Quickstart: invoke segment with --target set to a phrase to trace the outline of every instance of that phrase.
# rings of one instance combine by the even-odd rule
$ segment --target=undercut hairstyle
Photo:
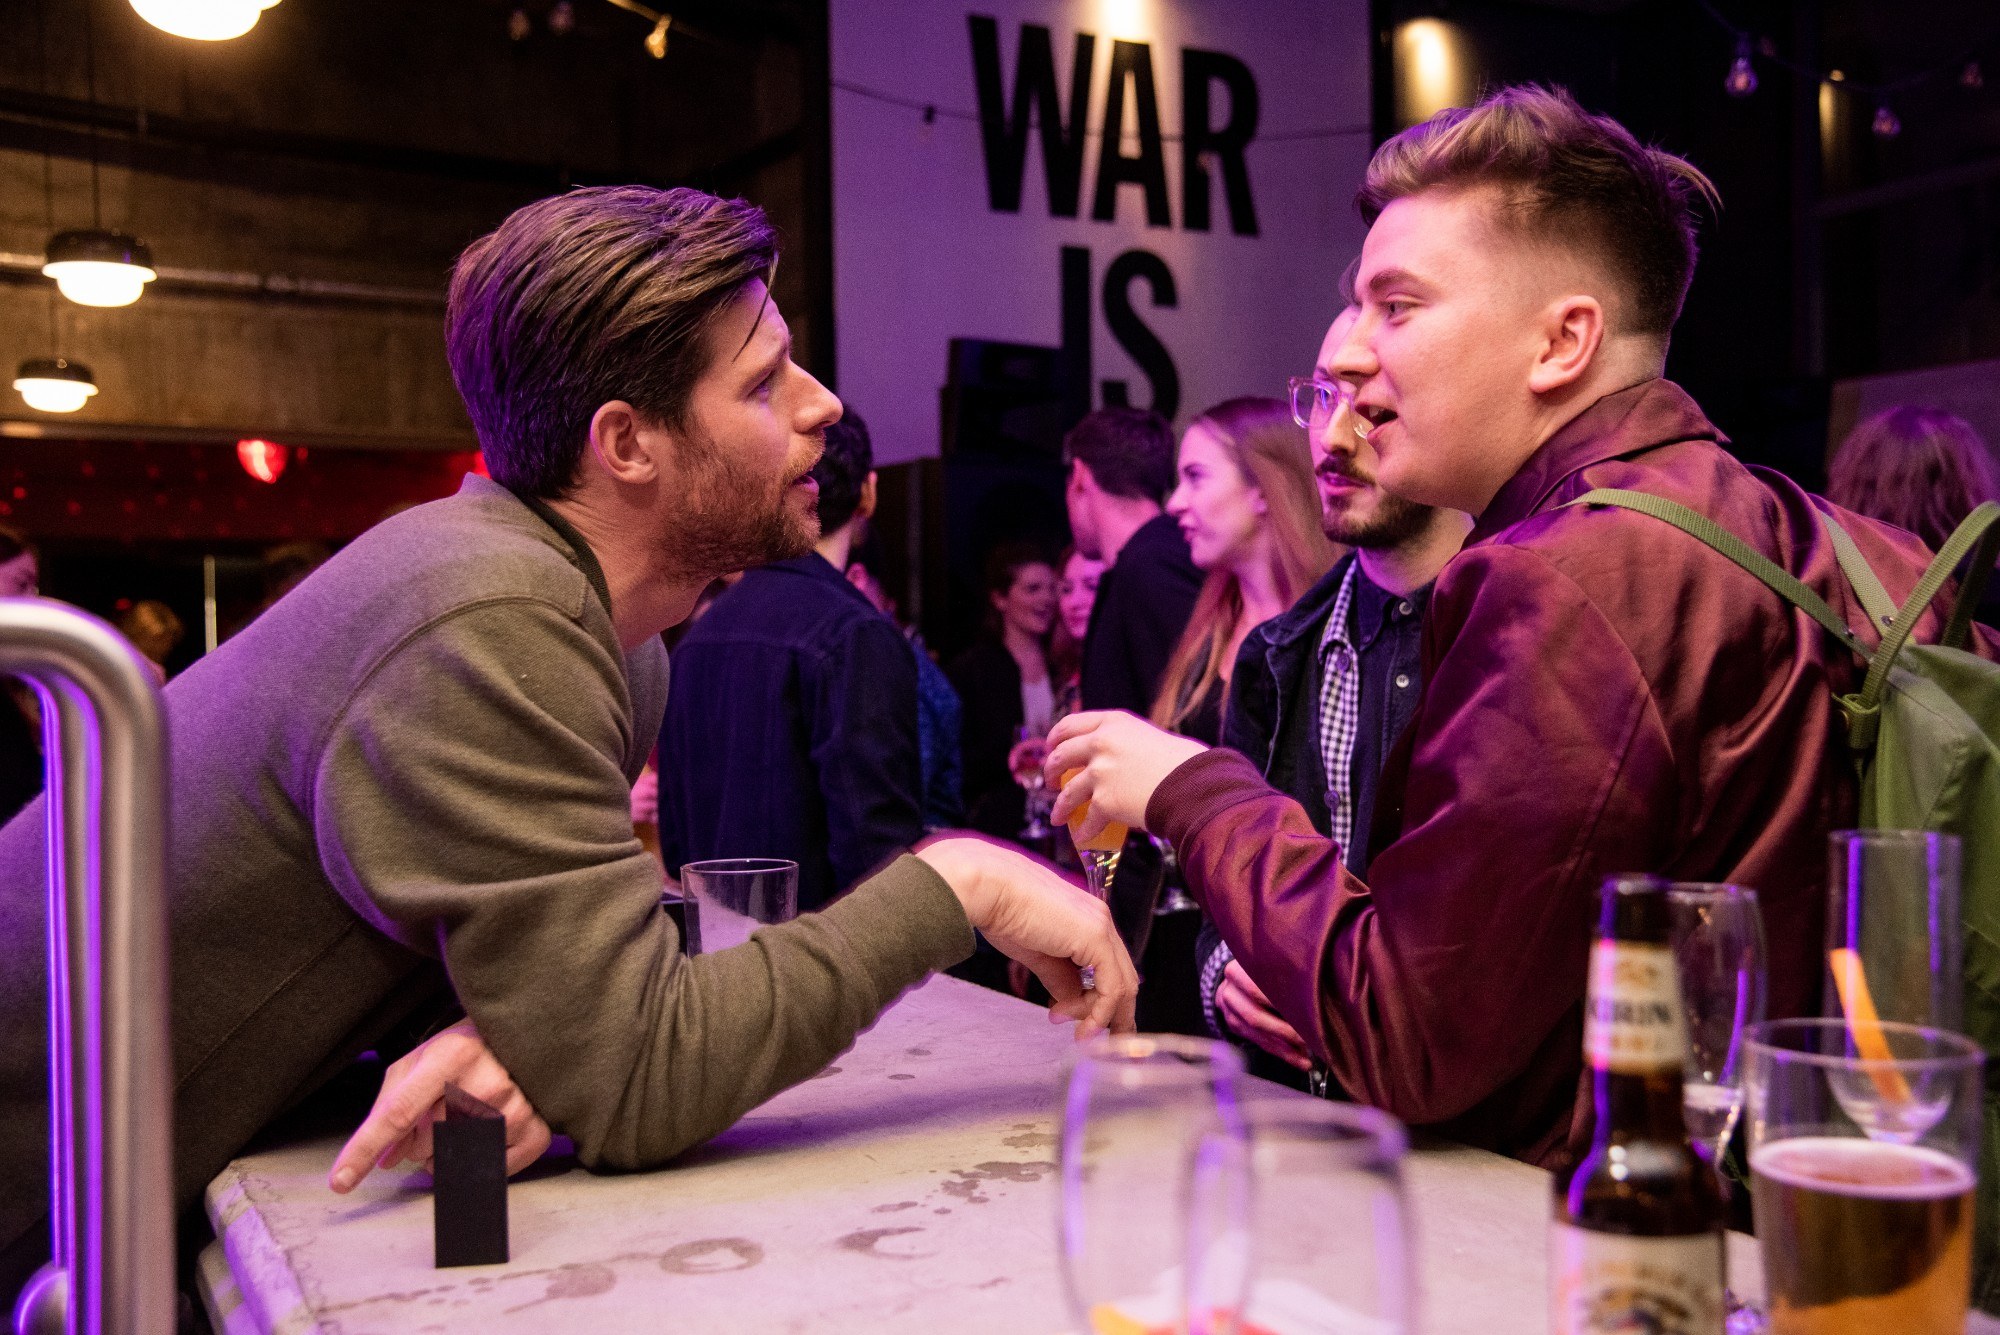
[[[1100,489],[1114,496],[1162,503],[1174,486],[1175,440],[1170,423],[1155,411],[1109,406],[1086,415],[1063,438],[1063,460],[1066,469],[1081,460]]]
[[[1680,313],[1697,259],[1695,201],[1719,208],[1720,196],[1706,175],[1682,158],[1642,144],[1616,120],[1587,112],[1565,90],[1516,85],[1495,91],[1472,107],[1446,110],[1386,141],[1375,153],[1355,203],[1370,226],[1391,202],[1425,191],[1491,185],[1503,192],[1499,222],[1518,233],[1594,255],[1623,289],[1606,314],[1613,331],[1667,338]]]
[[[851,409],[847,409],[840,420],[826,429],[824,451],[810,473],[819,486],[818,513],[822,535],[833,533],[848,523],[859,507],[866,479],[873,467],[872,443],[865,421]]]
[[[1970,422],[1941,409],[1905,405],[1878,412],[1855,427],[1839,447],[1829,469],[1828,499],[1859,514],[1891,523],[1918,535],[1935,553],[1968,514],[1984,501],[2000,500],[2000,467],[1988,445]]]
[[[760,208],[740,200],[724,200],[693,189],[626,186],[578,189],[524,206],[464,251],[454,267],[448,294],[445,331],[449,363],[494,481],[518,493],[546,499],[560,497],[574,487],[592,416],[606,401],[625,400],[654,425],[684,426],[689,394],[709,362],[707,335],[717,316],[752,278],[769,281],[778,256],[778,236]]]

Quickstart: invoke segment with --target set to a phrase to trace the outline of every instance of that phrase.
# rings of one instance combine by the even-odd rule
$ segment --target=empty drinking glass
[[[1846,1015],[1851,1000],[1842,998],[1835,973],[1845,961],[1856,961],[1875,1014],[1881,1019],[1955,1030],[1963,1026],[1962,924],[1960,914],[1960,842],[1957,836],[1926,831],[1871,830],[1834,832],[1829,849],[1828,935],[1829,969],[1825,1014]]]
[[[1190,1161],[1188,1276],[1184,1306],[1190,1331],[1224,1335],[1402,1335],[1418,1328],[1410,1214],[1401,1170],[1408,1140],[1401,1124],[1384,1112],[1358,1105],[1272,1094],[1245,1098],[1240,1127],[1220,1126],[1199,1140]]]
[[[1198,1141],[1241,1131],[1237,1109],[1244,1059],[1227,1043],[1173,1035],[1102,1035],[1078,1047],[1070,1060],[1064,1099],[1059,1217],[1060,1262],[1067,1299],[1079,1327],[1092,1335],[1124,1335],[1131,1331],[1183,1331],[1183,1266],[1190,1240],[1186,1166]]]
[[[730,910],[767,924],[788,921],[798,915],[798,865],[786,859],[741,858],[711,860],[687,864],[682,869],[682,887],[685,894],[702,896]]]

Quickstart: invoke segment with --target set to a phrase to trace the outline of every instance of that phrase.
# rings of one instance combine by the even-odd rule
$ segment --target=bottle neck
[[[1679,1068],[1641,1074],[1593,1068],[1591,1072],[1595,1116],[1594,1141],[1598,1146],[1635,1141],[1681,1143],[1687,1139],[1683,1098],[1683,1081]]]

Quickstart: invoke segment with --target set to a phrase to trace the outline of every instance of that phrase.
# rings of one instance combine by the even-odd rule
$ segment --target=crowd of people
[[[465,252],[451,278],[445,343],[492,476],[376,526],[169,686],[177,1186],[184,1206],[248,1139],[361,1050],[416,1036],[330,1174],[344,1192],[377,1164],[428,1157],[427,1126],[449,1081],[503,1109],[513,1169],[564,1133],[591,1167],[656,1167],[829,1061],[907,985],[989,947],[1085,1032],[1179,1017],[1256,1048],[1282,1076],[1560,1172],[1589,1141],[1579,1047],[1593,899],[1606,873],[1753,884],[1767,912],[1774,1015],[1816,1011],[1826,835],[1856,813],[1833,697],[1858,679],[1854,656],[1720,555],[1644,515],[1575,503],[1598,487],[1648,492],[1693,507],[1792,572],[1870,639],[1821,521],[1837,519],[1895,598],[1906,597],[1958,515],[2000,491],[1984,442],[1944,414],[1903,408],[1865,422],[1834,458],[1831,501],[1737,460],[1692,398],[1664,377],[1666,350],[1695,266],[1695,210],[1713,191],[1699,171],[1554,92],[1506,88],[1388,140],[1360,188],[1368,240],[1349,274],[1301,274],[1301,288],[1347,299],[1289,398],[1236,398],[1199,413],[1178,438],[1158,414],[1113,406],[1078,421],[1063,441],[1071,550],[1002,546],[987,564],[985,635],[942,669],[855,558],[878,496],[871,441],[859,418],[798,366],[768,282],[777,238],[758,209],[691,190],[582,189],[524,207]],[[46,827],[34,807],[0,835],[0,1284],[15,1283],[43,1257],[39,893]],[[633,837],[632,792],[648,792],[666,868],[714,856],[797,860],[801,916],[691,960],[658,905],[663,868]],[[1039,786],[1050,823],[1132,827],[1109,906],[1085,895],[1050,846],[1008,847],[1034,824]],[[1179,963],[1151,948],[1157,912],[1186,898],[1201,921]]]

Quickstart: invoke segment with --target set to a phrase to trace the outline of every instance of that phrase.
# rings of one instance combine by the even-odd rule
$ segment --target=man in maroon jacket
[[[1827,833],[1854,822],[1857,794],[1832,693],[1855,688],[1858,665],[1825,631],[1723,557],[1649,516],[1565,504],[1593,488],[1627,488],[1672,498],[1714,519],[1811,585],[1871,644],[1876,637],[1838,567],[1819,515],[1837,514],[1895,597],[1906,597],[1929,558],[1918,539],[1810,497],[1785,478],[1739,464],[1692,399],[1662,376],[1668,339],[1694,267],[1693,201],[1714,194],[1701,173],[1556,93],[1513,88],[1404,132],[1377,151],[1358,201],[1370,225],[1357,281],[1363,313],[1331,368],[1354,387],[1388,491],[1478,516],[1465,550],[1437,579],[1424,640],[1426,692],[1382,779],[1366,883],[1342,867],[1342,853],[1241,757],[1165,735],[1124,714],[1076,714],[1056,728],[1049,775],[1084,767],[1058,803],[1058,819],[1088,798],[1092,817],[1138,823],[1173,840],[1188,880],[1239,959],[1350,1095],[1469,1142],[1560,1169],[1588,1142],[1590,1102],[1581,1082],[1581,1015],[1592,909],[1602,876],[1634,871],[1755,886],[1766,909],[1774,1015],[1818,1011]]]

